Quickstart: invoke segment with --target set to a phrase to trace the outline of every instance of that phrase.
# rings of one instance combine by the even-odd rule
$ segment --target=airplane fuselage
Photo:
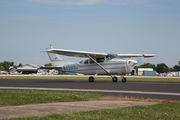
[[[51,45],[50,47],[46,48],[48,54],[51,61],[52,67],[42,67],[40,68],[49,69],[54,69],[66,72],[80,73],[90,75],[95,75],[95,76],[99,74],[102,75],[109,75],[112,77],[112,81],[117,83],[118,79],[116,76],[117,75],[122,75],[122,82],[125,83],[126,81],[126,77],[125,79],[124,75],[131,72],[134,67],[138,62],[129,58],[133,57],[153,57],[156,55],[152,54],[113,54],[101,53],[93,52],[81,51],[71,50],[57,49],[53,49]],[[82,61],[78,63],[74,63],[67,61],[62,60],[58,55],[58,54],[67,56],[78,57],[89,58]],[[92,76],[89,77],[89,82],[94,82],[94,77]],[[127,58],[129,59],[121,59],[123,58]],[[114,77],[111,75],[115,75]]]
[[[106,72],[95,63],[94,63],[89,59],[85,59],[87,60],[82,61],[79,63],[74,64],[64,65],[62,70],[65,72],[81,73],[84,74],[91,75],[96,74],[105,75],[108,73]],[[121,75],[125,75],[127,73],[131,72],[135,64],[130,66],[128,64],[129,61],[136,63],[136,60],[135,62],[132,60],[127,60],[118,58],[114,58],[108,61],[106,58],[104,61],[99,61],[99,64],[108,71],[109,74],[114,75],[112,74]]]

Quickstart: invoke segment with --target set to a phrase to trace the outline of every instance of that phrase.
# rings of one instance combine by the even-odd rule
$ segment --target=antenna
[[[93,48],[92,50],[95,52],[96,52]]]
[[[104,53],[105,53],[103,49],[102,51]]]

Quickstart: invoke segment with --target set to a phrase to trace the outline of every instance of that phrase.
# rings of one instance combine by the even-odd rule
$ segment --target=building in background
[[[138,75],[151,76],[156,76],[156,74],[157,72],[152,69],[154,68],[138,68]]]
[[[138,75],[143,75],[143,71],[153,71],[153,68],[138,68]]]
[[[26,74],[34,74],[32,73],[37,74],[39,68],[40,67],[32,64],[26,64],[22,66],[17,68],[17,72],[19,73]]]

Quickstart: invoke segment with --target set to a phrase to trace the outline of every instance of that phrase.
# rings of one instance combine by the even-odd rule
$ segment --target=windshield
[[[116,54],[108,54],[108,55],[111,59],[116,58],[121,58]]]
[[[121,58],[116,54],[108,54],[106,57],[107,61],[109,61],[114,58]]]

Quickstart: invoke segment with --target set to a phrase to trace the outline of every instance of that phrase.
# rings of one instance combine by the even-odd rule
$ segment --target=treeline
[[[8,71],[9,73],[10,69],[9,70],[10,66],[14,66],[12,67],[16,68],[20,66],[22,66],[21,62],[18,66],[13,64],[15,63],[14,62],[4,61],[5,62],[0,62],[0,70],[3,71]]]
[[[135,66],[134,68],[136,69],[136,72],[138,68],[153,68],[154,70],[155,71],[159,73],[160,73],[175,72],[180,71],[180,63],[179,61],[179,65],[174,65],[174,66],[170,68],[164,63],[160,63],[156,65],[149,63],[145,63],[139,66]]]

